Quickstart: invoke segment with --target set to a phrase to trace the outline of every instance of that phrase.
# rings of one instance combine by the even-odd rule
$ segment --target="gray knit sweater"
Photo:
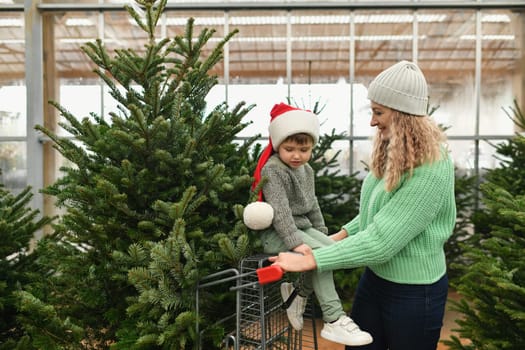
[[[288,249],[292,249],[303,243],[298,231],[312,227],[326,234],[328,233],[315,193],[314,172],[310,165],[306,164],[296,169],[291,168],[281,161],[277,154],[273,154],[269,159],[261,171],[261,175],[269,180],[263,185],[263,192],[264,200],[272,206],[274,210],[274,216],[272,224],[273,228],[283,240]]]

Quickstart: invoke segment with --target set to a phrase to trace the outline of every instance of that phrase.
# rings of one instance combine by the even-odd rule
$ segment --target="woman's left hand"
[[[278,266],[282,269],[287,272],[300,272],[317,269],[317,265],[313,255],[311,254],[304,255],[295,253],[283,252],[276,256],[269,257],[269,261]]]
[[[344,229],[342,229],[336,233],[329,235],[329,237],[333,240],[337,242],[338,241],[345,239],[348,235],[347,231]]]

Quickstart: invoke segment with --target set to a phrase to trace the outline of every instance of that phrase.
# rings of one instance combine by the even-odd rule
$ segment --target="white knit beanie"
[[[277,151],[280,144],[288,137],[297,133],[305,133],[311,135],[314,140],[314,145],[316,144],[319,138],[320,128],[317,116],[312,112],[307,110],[301,109],[282,103],[274,105],[271,111],[271,121],[269,127],[269,132],[274,151]]]
[[[382,105],[411,115],[422,116],[427,116],[428,100],[428,87],[424,76],[421,70],[415,63],[407,61],[400,61],[382,72],[371,82],[368,91],[368,99],[374,102]]]

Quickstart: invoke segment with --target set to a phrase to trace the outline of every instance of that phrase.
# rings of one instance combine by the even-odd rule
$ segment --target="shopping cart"
[[[292,301],[282,302],[280,291],[280,281],[282,277],[282,271],[276,266],[271,265],[268,259],[268,255],[261,254],[244,258],[237,269],[232,268],[209,275],[200,280],[196,294],[196,304],[197,320],[199,311],[199,290],[216,285],[228,282],[236,282],[229,290],[236,293],[236,307],[235,314],[225,318],[235,317],[235,330],[229,333],[223,341],[223,348],[230,350],[293,350],[309,349],[318,350],[314,306],[309,297],[305,314],[305,319],[310,319],[312,323],[306,322],[302,331],[295,331],[289,324],[286,312],[286,306]],[[199,330],[198,320],[195,328],[199,337],[197,349],[201,349],[200,339],[204,330]]]

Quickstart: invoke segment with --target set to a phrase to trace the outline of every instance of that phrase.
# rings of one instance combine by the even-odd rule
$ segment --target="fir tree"
[[[215,32],[206,28],[195,38],[193,31],[193,19],[189,19],[185,33],[171,40],[154,38],[155,28],[167,1],[136,1],[144,10],[144,17],[128,5],[127,11],[148,36],[143,54],[130,49],[117,49],[112,58],[101,39],[82,48],[96,66],[95,72],[107,85],[120,110],[105,116],[93,113],[79,121],[64,105],[52,102],[66,120],[61,125],[75,140],[60,137],[44,127],[37,127],[52,139],[56,148],[69,162],[61,169],[65,175],[43,191],[55,197],[65,213],[54,226],[54,234],[40,245],[43,266],[53,272],[34,304],[41,303],[56,307],[62,320],[68,319],[86,329],[83,348],[164,349],[189,349],[194,347],[195,336],[194,289],[199,278],[211,272],[236,265],[239,260],[250,252],[251,244],[246,228],[239,219],[251,182],[248,150],[251,140],[241,144],[234,142],[236,134],[246,126],[242,119],[251,108],[242,103],[230,109],[226,104],[220,104],[206,113],[206,96],[218,79],[208,73],[222,58],[222,47],[236,32],[230,33],[218,43],[207,57],[203,57],[203,48]],[[231,302],[213,303],[222,294],[219,287],[202,307],[203,323],[211,323],[233,309]],[[28,328],[37,324],[38,320],[27,320]]]
[[[517,134],[515,137],[496,146],[496,151],[500,160],[500,167],[488,170],[485,176],[486,181],[481,186],[484,207],[474,216],[475,234],[463,245],[465,265],[459,267],[463,273],[455,285],[462,298],[459,302],[455,302],[453,308],[461,313],[460,319],[456,321],[459,326],[457,330],[459,337],[453,336],[445,342],[452,349],[477,349],[482,350],[503,349],[516,350],[525,348],[525,262],[522,254],[525,250],[525,173],[525,137]]]
[[[462,244],[466,240],[472,237],[473,231],[473,225],[472,218],[478,200],[477,195],[478,194],[477,187],[478,183],[477,176],[468,175],[456,167],[455,170],[455,200],[457,211],[457,215],[455,225],[452,234],[446,242],[444,248],[446,257],[447,269],[447,276],[452,283],[462,272],[458,270],[457,266],[462,266],[464,257],[463,254]],[[432,116],[439,108],[439,105],[429,108],[428,116]],[[440,128],[445,132],[451,127],[439,124]]]
[[[473,235],[473,228],[472,217],[476,202],[476,198],[477,177],[460,173],[456,168],[455,175],[455,197],[457,212],[457,216],[455,226],[452,234],[445,244],[444,251],[445,249],[447,268],[447,274],[450,281],[453,282],[462,274],[461,268],[464,261],[462,244]]]
[[[32,279],[32,275],[35,270],[35,255],[29,251],[30,242],[34,237],[35,233],[51,222],[51,217],[39,217],[39,211],[31,209],[29,205],[32,197],[31,188],[27,187],[18,194],[13,194],[0,183],[0,239],[2,243],[0,250],[0,349],[14,349],[17,344],[24,343],[25,332],[21,320],[24,310],[20,310],[23,293],[22,289],[27,288]]]
[[[525,173],[524,169],[525,159],[525,147],[523,144],[524,135],[523,133],[506,142],[495,145],[496,151],[496,158],[499,162],[500,167],[488,171],[484,176],[484,181],[493,183],[499,186],[503,189],[514,194],[525,194]],[[485,211],[481,210],[473,214],[473,221],[476,226],[476,235],[470,243],[474,243],[490,235],[491,225],[500,223],[506,225],[499,216],[495,216],[487,215]],[[504,110],[512,121],[519,127],[525,126],[525,116],[520,108],[514,100],[514,106],[510,107],[510,111]]]
[[[525,293],[525,262],[522,255],[525,250],[525,195],[514,195],[492,183],[482,185],[484,201],[491,216],[498,217],[499,224],[492,224],[489,236],[480,242],[478,246],[465,246],[465,257],[470,261],[464,268],[464,273],[455,287],[463,298],[454,304],[454,309],[463,315],[457,321],[459,338],[455,336],[444,342],[452,349],[476,349],[483,350],[502,349],[517,350],[525,348]]]

